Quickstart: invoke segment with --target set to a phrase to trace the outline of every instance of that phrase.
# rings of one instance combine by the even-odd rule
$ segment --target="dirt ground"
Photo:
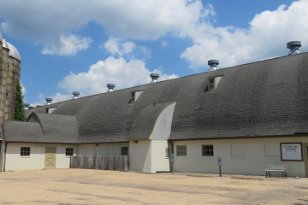
[[[276,177],[271,178],[267,178],[259,176],[249,176],[227,175],[220,178],[216,175],[202,174],[146,174],[130,172],[124,172],[93,170],[69,169],[56,169],[54,170],[24,171],[0,173],[0,204],[43,204],[70,205],[107,204],[166,204],[170,205],[177,204],[185,204],[189,205],[202,204],[269,204],[276,205],[286,204],[301,205],[308,204],[308,178],[294,179],[296,178],[289,178],[285,179]]]

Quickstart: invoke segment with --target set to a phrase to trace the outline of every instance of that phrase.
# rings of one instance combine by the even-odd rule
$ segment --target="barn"
[[[291,55],[220,69],[215,69],[219,62],[215,60],[209,61],[210,71],[174,79],[156,82],[158,75],[153,74],[151,83],[119,90],[113,90],[114,84],[109,84],[110,91],[101,94],[76,98],[63,102],[53,103],[27,110],[29,116],[27,122],[20,122],[8,120],[4,122],[4,142],[2,146],[5,170],[15,170],[57,168],[68,168],[71,155],[82,156],[116,156],[127,155],[129,159],[129,170],[141,172],[186,172],[217,173],[220,164],[224,173],[236,174],[265,175],[264,171],[268,165],[282,165],[287,169],[289,176],[308,177],[308,53],[298,53],[291,48]]]

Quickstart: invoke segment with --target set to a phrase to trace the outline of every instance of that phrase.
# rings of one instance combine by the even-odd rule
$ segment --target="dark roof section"
[[[178,101],[173,120],[172,127],[171,139],[210,138],[242,137],[257,136],[286,135],[292,135],[296,133],[308,133],[308,127],[308,54],[285,57],[254,63],[238,66],[232,68],[220,70],[204,75],[195,76],[194,80],[187,78],[180,84],[178,89],[188,94],[182,100]],[[216,90],[208,92],[203,92],[204,86],[201,82],[208,77],[218,75],[224,76]]]
[[[42,130],[39,124],[37,123],[28,122],[12,121],[5,121],[3,125],[5,138],[6,141],[19,141],[17,142],[24,141],[28,141],[37,140],[41,138],[43,134]]]
[[[57,142],[65,142],[78,143],[79,141],[78,136],[79,136],[78,132],[78,128],[77,121],[75,117],[76,116],[60,115],[50,114],[36,113],[32,113],[28,119],[29,122],[34,122],[38,123],[41,127],[43,134],[45,137],[43,138],[50,138],[49,142],[50,141]]]
[[[147,139],[152,131],[155,121],[164,105],[173,102],[177,103],[174,112],[170,139],[175,140],[222,138],[237,137],[292,135],[298,133],[308,133],[308,52],[296,55],[283,57],[218,70],[160,82],[77,99],[50,105],[58,108],[52,113],[57,114],[75,116],[77,120],[79,131],[79,142],[86,142],[90,143],[127,141],[131,139]],[[216,90],[206,91],[210,79],[217,76],[223,76]],[[130,102],[131,94],[135,90],[145,90],[136,102]],[[47,106],[32,110],[36,112],[44,110]],[[152,108],[153,104],[157,104],[157,108]]]
[[[60,143],[79,143],[78,132],[77,120],[74,116],[60,115],[54,115],[38,113],[32,113],[29,118],[28,122],[10,121],[5,121],[4,128],[5,140],[9,142],[11,141],[22,142],[37,142]]]

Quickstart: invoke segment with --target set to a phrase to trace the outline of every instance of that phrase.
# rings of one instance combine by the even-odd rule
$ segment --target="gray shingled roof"
[[[159,116],[160,113],[169,105],[173,103],[174,102],[168,102],[166,103],[154,103],[149,105],[139,112],[135,119],[130,132],[129,135],[129,140],[140,140],[145,139],[145,135],[148,138],[151,134],[153,129],[156,121]]]
[[[42,129],[44,135],[48,135],[57,136],[62,140],[69,142],[69,141],[73,142],[77,142],[78,140],[78,128],[77,121],[75,117],[75,116],[64,115],[54,114],[52,115],[44,113],[32,113],[29,118],[28,121],[33,122],[35,122],[39,123]]]
[[[39,124],[37,123],[28,122],[10,121],[5,121],[3,125],[4,135],[9,137],[9,141],[22,141],[33,140],[41,138],[43,134],[42,130]]]
[[[78,130],[77,121],[74,116],[62,115],[53,115],[38,113],[32,113],[29,118],[29,122],[5,121],[4,126],[5,137],[6,141],[31,142],[46,142],[73,143],[79,143],[78,134]]]
[[[160,82],[77,99],[50,105],[48,107],[57,107],[53,114],[75,116],[77,121],[79,134],[77,141],[90,143],[103,142],[116,142],[137,139],[148,139],[159,113],[172,102],[176,102],[170,139],[175,140],[201,139],[218,138],[292,135],[301,133],[308,133],[308,53],[303,53],[298,55],[282,57],[218,70]],[[209,83],[209,79],[216,76],[223,76],[217,89],[207,92],[205,90]],[[130,103],[131,93],[135,90],[144,90],[138,100]],[[31,110],[37,112],[44,112],[46,107]],[[49,123],[53,120],[51,116]],[[51,129],[51,133],[56,132]]]

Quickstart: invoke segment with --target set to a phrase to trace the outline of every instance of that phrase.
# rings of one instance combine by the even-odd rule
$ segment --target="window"
[[[50,114],[54,112],[55,108],[46,108],[46,113]]]
[[[128,147],[121,147],[121,156],[128,156]]]
[[[137,100],[143,92],[144,91],[134,91],[132,92],[131,93],[131,97],[130,102],[134,102],[137,101]]]
[[[74,150],[73,152],[73,148],[66,148],[66,156],[73,156]]]
[[[187,154],[187,149],[186,145],[177,145],[176,148],[176,152],[177,156],[186,156]]]
[[[209,91],[216,89],[215,88],[215,78],[211,78],[213,79],[209,79],[209,85],[208,88],[209,86]]]
[[[202,156],[213,156],[214,154],[213,145],[202,145]]]
[[[168,158],[169,158],[169,148],[166,148],[166,153],[165,157]]]
[[[216,76],[218,77],[213,77],[208,79],[209,83],[205,90],[206,91],[212,91],[216,89],[218,85],[222,78],[222,76]]]
[[[136,98],[135,92],[131,92],[131,102],[134,102],[135,100],[135,96]]]
[[[30,147],[21,147],[20,150],[20,156],[30,156]]]

